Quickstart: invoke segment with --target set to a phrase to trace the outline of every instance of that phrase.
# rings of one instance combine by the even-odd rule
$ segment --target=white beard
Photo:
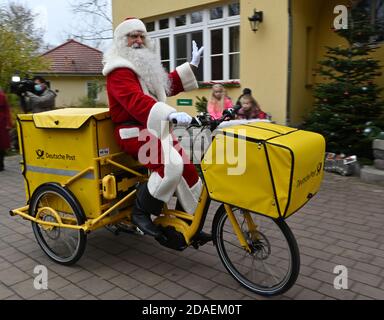
[[[161,85],[164,89],[167,95],[170,91],[170,82],[167,74],[163,67],[159,56],[146,47],[138,48],[126,47],[122,53],[121,56],[131,62],[139,73],[141,79],[146,85],[151,93],[156,93],[156,86]]]
[[[121,39],[121,41],[113,45],[111,49],[106,54],[104,58],[105,61],[115,56],[119,56],[130,62],[134,67],[136,72],[140,78],[140,79],[146,86],[152,95],[157,96],[157,92],[156,88],[162,87],[167,95],[170,93],[171,84],[167,74],[162,65],[159,54],[157,54],[154,44],[147,38],[146,41],[147,46],[144,46],[140,48],[127,47],[126,43],[127,39]]]

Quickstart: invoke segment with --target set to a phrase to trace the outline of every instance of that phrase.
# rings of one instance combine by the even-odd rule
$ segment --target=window
[[[228,10],[229,10],[228,14],[229,16],[233,16],[240,15],[240,4],[238,3],[235,3],[228,5]]]
[[[149,22],[148,22],[144,25],[146,25],[147,32],[151,32],[155,30],[155,22],[153,21]]]
[[[217,8],[210,9],[210,19],[213,20],[223,18],[223,8],[221,7],[215,7]]]
[[[199,23],[203,21],[203,12],[201,11],[197,12],[195,12],[191,13],[191,22],[192,24],[197,23]]]
[[[239,1],[219,7],[214,7],[199,11],[195,11],[159,20],[155,24],[156,27],[154,31],[148,31],[151,38],[159,40],[162,64],[167,71],[173,70],[178,66],[191,60],[192,45],[192,41],[195,40],[199,48],[204,45],[205,49],[199,65],[197,77],[198,81],[221,81],[236,80],[240,78],[240,74],[239,70],[240,66],[240,8]]]
[[[180,62],[175,64],[178,66],[185,62],[191,60],[192,45],[192,41],[195,41],[198,47],[201,47],[203,44],[202,37],[202,33],[201,31],[198,31],[194,32],[175,35],[176,62]]]
[[[169,38],[161,38],[160,41],[160,47],[161,57],[161,61],[164,67],[167,71],[168,72],[170,72],[170,61],[169,42]]]
[[[187,60],[187,49],[189,42],[187,45],[187,35],[185,34],[177,34],[179,35],[175,35],[175,50],[176,66],[178,66],[186,62]]]
[[[230,69],[229,70],[229,78],[232,79],[239,79],[240,77],[240,73],[239,69],[240,63],[240,33],[239,26],[235,26],[229,28],[229,62]]]
[[[211,62],[212,70],[211,79],[214,80],[221,80],[224,78],[223,75],[223,29],[219,29],[215,30],[211,30]]]
[[[99,100],[99,87],[97,82],[95,81],[91,81],[87,82],[87,95],[88,99],[92,101],[96,101]]]
[[[186,15],[182,15],[180,16],[179,16],[175,18],[176,26],[176,27],[181,26],[187,25],[186,24]]]
[[[167,18],[165,19],[161,19],[159,22],[159,28],[162,29],[168,29],[169,27],[169,19]]]

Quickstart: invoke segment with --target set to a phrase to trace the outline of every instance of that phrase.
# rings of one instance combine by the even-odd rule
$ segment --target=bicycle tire
[[[290,289],[295,282],[298,276],[300,268],[300,255],[296,240],[292,232],[289,227],[283,219],[274,219],[254,213],[251,213],[253,219],[257,217],[266,221],[265,226],[258,222],[258,241],[250,240],[250,232],[244,229],[244,221],[241,226],[244,236],[254,252],[250,253],[240,246],[238,239],[229,221],[224,205],[221,205],[216,212],[212,224],[212,229],[213,241],[219,256],[222,262],[227,270],[235,280],[239,282],[242,286],[255,293],[264,296],[273,296],[281,294]],[[288,262],[287,270],[281,280],[272,285],[262,284],[268,277],[266,270],[277,269],[281,269]],[[241,218],[241,210],[237,208],[232,208],[237,219]],[[250,274],[255,274],[255,279],[250,280]],[[246,266],[248,260],[252,261],[250,267]],[[272,274],[271,278],[277,275]],[[277,237],[280,232],[280,238]],[[235,244],[229,242],[232,240]],[[241,272],[239,269],[245,269]],[[236,213],[236,209],[240,214]],[[281,248],[285,244],[285,248]]]
[[[47,255],[51,259],[57,263],[64,265],[71,265],[77,262],[83,254],[85,249],[87,236],[83,230],[76,230],[67,228],[53,227],[45,227],[35,222],[32,222],[32,228],[36,239],[40,247]],[[39,186],[32,195],[29,207],[29,212],[31,216],[36,217],[39,208],[46,207],[54,210],[63,218],[68,220],[71,219],[75,225],[83,225],[86,219],[82,208],[72,193],[67,189],[55,183],[46,183]],[[44,217],[47,220],[55,222],[56,218],[48,210]],[[67,239],[63,239],[59,243],[58,237],[68,235]],[[63,253],[58,252],[63,250]],[[69,253],[64,253],[65,250]]]

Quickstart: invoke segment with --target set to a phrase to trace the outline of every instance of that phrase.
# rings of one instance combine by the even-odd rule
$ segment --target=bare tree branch
[[[81,41],[93,42],[91,45],[98,47],[102,46],[104,41],[112,39],[113,35],[113,30],[111,14],[111,0],[70,0],[70,7],[73,13],[80,18],[75,20],[78,22],[77,24],[70,33],[70,36]]]

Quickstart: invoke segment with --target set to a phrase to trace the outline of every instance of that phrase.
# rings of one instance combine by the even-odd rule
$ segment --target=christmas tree
[[[207,107],[208,101],[206,97],[202,96],[201,98],[197,96],[196,95],[197,100],[195,104],[196,111],[199,113],[206,113],[207,111]]]
[[[327,151],[339,154],[343,153],[347,155],[357,155],[359,159],[372,159],[372,153],[371,147],[373,138],[384,129],[384,103],[380,95],[381,89],[375,84],[374,80],[381,75],[379,61],[371,58],[371,53],[378,49],[378,41],[384,30],[382,21],[372,21],[368,12],[357,5],[348,7],[348,29],[333,30],[336,34],[345,39],[347,44],[334,47],[327,47],[327,53],[324,60],[320,61],[317,73],[325,81],[317,84],[314,89],[315,102],[313,111],[308,115],[303,124],[304,129],[320,133],[325,137],[327,144]]]

